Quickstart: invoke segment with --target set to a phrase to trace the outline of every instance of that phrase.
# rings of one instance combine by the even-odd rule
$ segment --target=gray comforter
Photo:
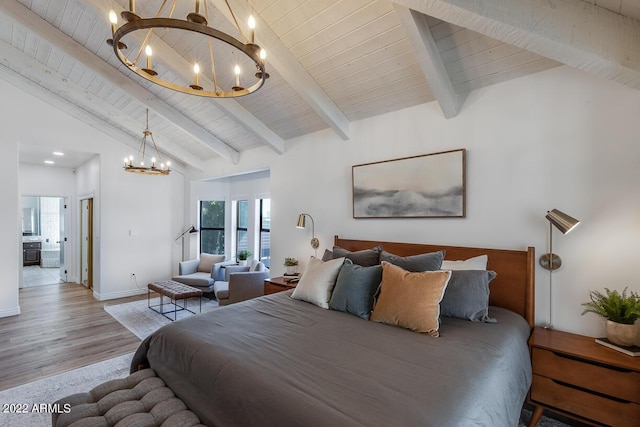
[[[438,338],[368,321],[344,313],[322,309],[311,304],[291,299],[287,293],[280,293],[225,307],[179,321],[161,328],[142,343],[132,362],[132,371],[143,363],[153,368],[185,403],[209,426],[332,426],[516,426],[531,379],[531,368],[527,346],[529,327],[521,317],[509,311],[492,307],[489,314],[499,320],[496,324],[478,323],[443,317]]]

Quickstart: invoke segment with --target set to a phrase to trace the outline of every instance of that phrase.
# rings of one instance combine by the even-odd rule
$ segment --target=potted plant
[[[297,272],[297,267],[299,263],[297,259],[292,257],[286,257],[284,261],[285,270],[286,270],[285,274],[290,275],[295,275]]]
[[[239,265],[243,266],[247,265],[247,259],[252,255],[249,251],[245,250],[240,250],[242,251],[238,251],[236,256]]]
[[[625,346],[633,346],[637,337],[637,330],[635,322],[640,316],[640,295],[634,291],[627,293],[627,287],[620,294],[618,291],[605,288],[605,294],[598,291],[590,291],[589,296],[591,301],[581,304],[586,307],[582,314],[589,312],[596,313],[606,319],[606,326],[607,338],[614,344]]]

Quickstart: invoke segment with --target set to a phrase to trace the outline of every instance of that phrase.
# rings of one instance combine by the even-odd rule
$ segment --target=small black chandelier
[[[150,175],[169,175],[171,164],[169,160],[158,165],[156,156],[151,158],[151,164],[148,166],[145,165],[145,159],[147,139],[149,136],[157,157],[160,158],[159,153],[154,139],[152,133],[149,129],[149,112],[147,108],[146,113],[146,127],[143,133],[143,137],[140,143],[138,151],[138,160],[132,155],[124,159],[124,170],[127,172]]]

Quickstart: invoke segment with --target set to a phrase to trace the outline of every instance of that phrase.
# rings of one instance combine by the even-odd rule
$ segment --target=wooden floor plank
[[[21,315],[0,319],[0,390],[2,390],[135,351],[140,343],[139,339],[109,315],[102,307],[146,298],[145,295],[107,301],[99,301],[94,299],[92,291],[81,285],[68,283],[24,288],[19,291]]]

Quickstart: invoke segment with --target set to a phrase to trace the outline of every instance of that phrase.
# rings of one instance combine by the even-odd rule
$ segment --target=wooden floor
[[[141,341],[114,319],[102,308],[105,304],[110,305],[147,298],[144,295],[109,301],[99,301],[93,298],[92,291],[79,284],[68,283],[25,288],[21,289],[19,295],[21,314],[17,316],[0,318],[0,391],[9,388],[73,369],[135,351]]]

